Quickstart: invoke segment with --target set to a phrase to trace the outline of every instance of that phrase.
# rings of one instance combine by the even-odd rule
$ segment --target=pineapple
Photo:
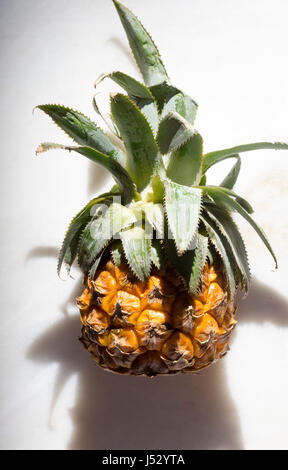
[[[124,89],[124,93],[111,94],[111,114],[103,116],[94,97],[94,109],[103,119],[110,129],[110,136],[80,112],[58,105],[44,105],[38,106],[79,145],[69,146],[51,143],[41,143],[36,153],[59,148],[77,152],[110,171],[115,181],[111,191],[94,198],[74,217],[67,231],[59,256],[58,273],[65,267],[68,274],[76,257],[84,275],[84,291],[77,300],[82,324],[81,341],[96,362],[105,369],[120,373],[151,376],[201,370],[224,356],[229,348],[229,337],[235,325],[236,297],[237,290],[249,292],[250,270],[244,243],[232,216],[233,211],[240,214],[255,230],[271,254],[277,267],[277,260],[266,236],[251,217],[253,210],[248,202],[233,191],[241,166],[240,153],[260,149],[288,149],[288,144],[266,142],[247,144],[203,154],[203,140],[194,125],[198,105],[193,99],[171,84],[159,53],[151,37],[134,14],[119,2],[113,0],[145,84],[119,71],[101,75],[95,83],[97,88],[104,79],[108,78]],[[205,184],[207,172],[213,165],[231,157],[237,161],[219,186]]]

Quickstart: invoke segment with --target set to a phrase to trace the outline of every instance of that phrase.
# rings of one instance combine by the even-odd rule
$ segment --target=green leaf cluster
[[[89,118],[71,108],[54,104],[37,106],[45,113],[77,144],[72,146],[43,142],[37,149],[38,154],[53,149],[62,149],[82,155],[111,172],[116,184],[109,192],[94,198],[75,216],[69,226],[59,255],[58,272],[65,266],[69,275],[72,264],[76,258],[84,273],[94,276],[103,256],[108,253],[119,266],[125,259],[134,273],[140,280],[148,280],[152,266],[163,270],[169,263],[193,294],[197,292],[205,263],[221,262],[227,281],[227,289],[232,299],[238,286],[248,291],[251,276],[245,245],[233,217],[234,212],[238,213],[252,226],[271,254],[277,267],[276,256],[265,234],[251,216],[253,210],[250,203],[233,191],[241,168],[240,153],[263,149],[288,149],[288,144],[263,142],[247,144],[203,154],[203,139],[194,126],[198,105],[192,98],[171,83],[158,50],[152,38],[135,15],[117,0],[113,1],[125,31],[134,57],[143,78],[143,83],[122,72],[116,71],[101,75],[94,84],[98,89],[104,79],[110,79],[122,88],[123,92],[110,95],[110,113],[103,116],[94,96],[94,108],[110,130],[110,136]],[[236,162],[219,186],[206,185],[206,173],[214,165],[232,157]]]

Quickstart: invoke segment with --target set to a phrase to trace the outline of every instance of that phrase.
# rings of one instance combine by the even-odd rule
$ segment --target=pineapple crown
[[[125,258],[135,275],[144,282],[149,276],[152,264],[160,269],[169,261],[192,294],[198,291],[201,273],[207,260],[213,263],[221,257],[230,296],[232,298],[238,285],[247,291],[249,286],[250,273],[245,244],[230,213],[237,212],[253,227],[273,257],[277,268],[276,257],[264,232],[251,217],[252,209],[248,202],[233,191],[241,166],[240,153],[260,149],[288,149],[288,144],[263,142],[248,144],[202,154],[202,137],[194,127],[198,104],[182,91],[171,84],[158,50],[151,37],[135,15],[118,1],[113,0],[145,84],[119,71],[101,75],[95,83],[96,88],[104,79],[109,78],[121,87],[125,93],[111,94],[111,114],[103,117],[94,98],[94,110],[101,116],[113,134],[113,140],[88,118],[79,112],[63,106],[53,105],[37,106],[43,111],[79,145],[68,146],[51,143],[41,143],[37,150],[37,154],[47,150],[59,148],[77,152],[110,171],[116,183],[110,191],[91,200],[71,221],[59,255],[58,274],[63,264],[69,272],[76,257],[83,272],[93,277],[104,254],[110,252],[115,263],[120,264]],[[206,173],[214,165],[228,158],[236,159],[235,164],[219,186],[206,185]]]

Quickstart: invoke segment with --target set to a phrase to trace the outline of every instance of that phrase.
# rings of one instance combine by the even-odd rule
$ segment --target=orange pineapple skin
[[[181,372],[197,372],[223,357],[229,349],[229,337],[236,324],[235,315],[236,310],[235,299],[229,299],[221,266],[217,268],[206,264],[202,274],[198,295],[190,295],[170,269],[164,272],[155,269],[147,282],[141,282],[134,277],[128,266],[124,264],[118,267],[110,260],[96,273],[94,281],[88,277],[83,294],[76,299],[82,324],[82,332],[80,340],[96,362],[102,367],[112,372],[153,377],[160,374],[173,374]]]

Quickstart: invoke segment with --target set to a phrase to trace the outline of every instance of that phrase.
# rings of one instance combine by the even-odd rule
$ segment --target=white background
[[[254,205],[256,219],[267,233],[279,259],[279,271],[273,272],[273,261],[255,233],[239,220],[248,247],[254,280],[249,297],[239,305],[239,321],[228,357],[198,376],[177,376],[152,379],[114,376],[96,367],[77,341],[80,326],[73,300],[80,288],[80,280],[63,282],[56,275],[56,254],[69,221],[91,196],[109,187],[111,179],[106,172],[78,156],[58,151],[35,157],[35,148],[40,141],[70,142],[40,111],[31,112],[35,105],[49,102],[69,105],[96,119],[91,104],[94,81],[100,73],[118,69],[139,78],[118,18],[111,1],[106,0],[0,0],[1,46],[1,161],[1,278],[1,448],[12,449],[160,448],[165,449],[203,448],[222,449],[288,448],[288,385],[287,202],[288,152],[260,151],[243,155],[243,167],[236,190]],[[287,21],[288,5],[286,0],[126,0],[126,4],[138,14],[158,45],[173,83],[193,96],[199,104],[197,128],[203,136],[206,151],[254,141],[288,141]],[[230,165],[223,164],[209,181],[218,182]]]

